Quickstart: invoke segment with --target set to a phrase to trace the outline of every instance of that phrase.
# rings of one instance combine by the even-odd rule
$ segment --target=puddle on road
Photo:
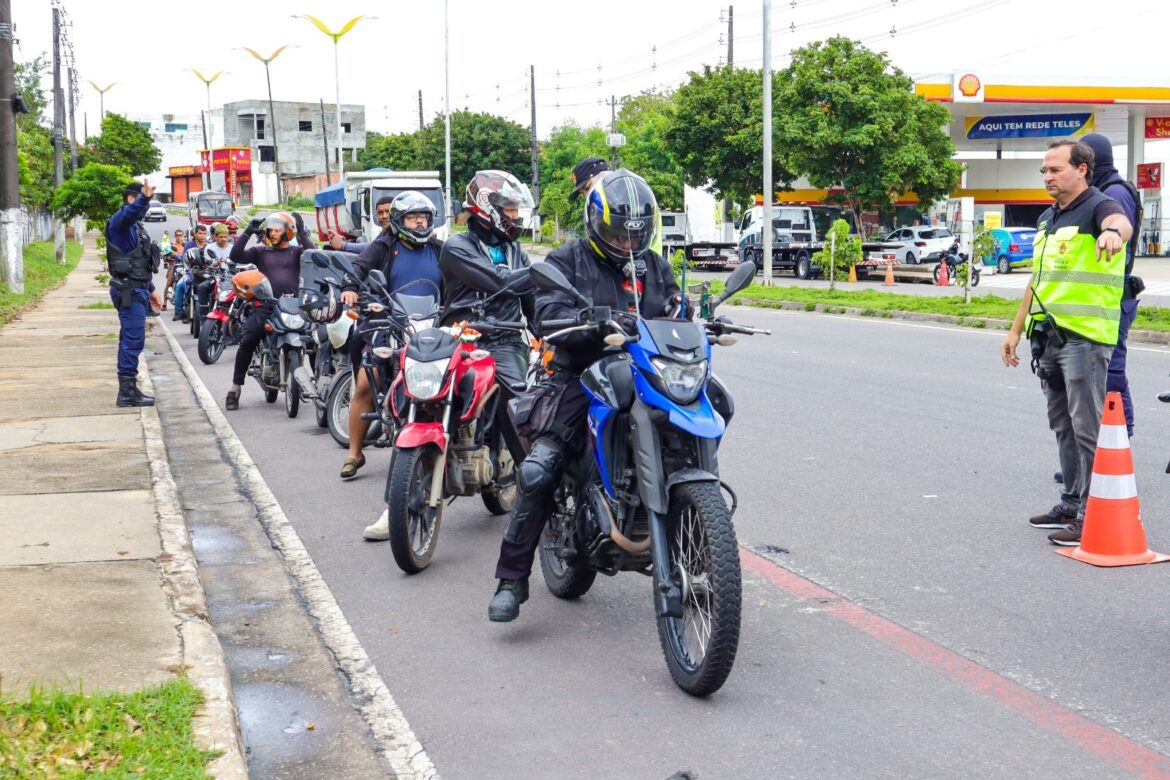
[[[248,672],[282,668],[300,660],[299,654],[280,648],[271,648],[232,646],[225,643],[224,650],[233,671]]]
[[[330,706],[302,689],[294,686],[276,683],[237,681],[233,680],[242,735],[248,758],[249,770],[253,777],[267,777],[278,776],[281,770],[316,756],[336,729],[336,723],[330,716]]]

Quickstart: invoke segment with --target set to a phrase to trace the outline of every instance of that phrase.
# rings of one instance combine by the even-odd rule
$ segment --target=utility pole
[[[535,84],[534,65],[530,65],[530,91],[531,113],[530,143],[531,147],[531,180],[532,184],[531,189],[534,202],[534,208],[532,216],[532,227],[534,240],[539,234],[539,214],[536,208],[539,204],[539,162],[536,121]]]
[[[722,240],[729,242],[733,240],[733,233],[734,227],[731,223],[730,217],[733,206],[733,204],[730,198],[725,198],[722,205],[722,211],[723,231]],[[727,62],[729,70],[734,67],[734,46],[733,5],[728,7],[728,45]]]
[[[277,121],[272,94],[268,62],[264,62],[268,94],[269,112],[269,128],[272,134],[273,146],[274,171],[276,182],[277,202],[284,202],[282,187],[279,170],[279,159],[277,129]]]
[[[616,96],[611,95],[611,135],[616,134]],[[617,167],[616,159],[617,155],[617,146],[611,146],[611,168],[616,171]]]
[[[52,7],[53,49],[53,77],[54,123],[52,134],[55,153],[55,187],[60,188],[64,180],[63,164],[64,124],[65,112],[63,102],[63,93],[61,81],[60,42],[60,8]],[[54,215],[53,219],[54,233],[55,259],[58,263],[64,265],[66,261],[65,254],[65,246],[64,223]]]
[[[17,107],[10,98],[15,92],[15,82],[13,53],[14,29],[10,4],[10,0],[0,0],[0,279],[13,293],[24,293],[24,281],[20,218],[19,184],[16,136],[16,119]]]
[[[763,286],[772,286],[773,244],[772,203],[774,197],[772,175],[772,79],[771,56],[771,0],[763,0],[763,83],[762,87],[763,113],[763,179],[762,208],[763,216],[761,229],[763,258]]]
[[[211,177],[212,157],[211,148],[208,141],[208,134],[207,119],[205,113],[201,109],[201,120],[204,148],[207,152],[207,164],[205,174],[205,189],[211,191]]]
[[[326,118],[323,100],[323,97],[320,101],[320,110],[323,136],[327,187],[331,182],[331,172],[329,155],[328,132],[327,134]]]
[[[75,115],[75,103],[77,98],[76,87],[76,71],[71,65],[69,71],[69,85],[68,118],[71,149],[71,171],[75,172],[78,167],[77,142]]]
[[[424,124],[423,96],[421,88],[418,92],[418,100],[419,122],[419,129],[422,131]]]
[[[444,0],[444,62],[445,84],[444,102],[445,126],[445,157],[446,215],[448,224],[452,221],[454,214],[452,199],[453,192],[451,178],[451,119],[449,49],[449,0]]]

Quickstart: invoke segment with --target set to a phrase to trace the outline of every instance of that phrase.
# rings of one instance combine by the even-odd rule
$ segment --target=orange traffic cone
[[[892,263],[887,263],[887,268],[884,281],[882,286],[895,286],[895,282]]]
[[[950,286],[949,271],[949,267],[947,262],[944,261],[939,264],[938,268],[937,285],[940,286]]]
[[[1056,550],[1059,554],[1097,566],[1108,567],[1155,563],[1170,560],[1170,556],[1153,552],[1148,549],[1140,514],[1140,502],[1137,493],[1133,462],[1120,392],[1108,392],[1103,412],[1080,545],[1072,549]]]

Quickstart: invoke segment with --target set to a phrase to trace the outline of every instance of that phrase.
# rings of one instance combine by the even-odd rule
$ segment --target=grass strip
[[[80,778],[85,777],[147,777],[179,780],[207,777],[206,766],[219,754],[198,749],[193,740],[191,722],[202,697],[197,689],[186,679],[176,679],[154,687],[127,694],[85,694],[33,689],[26,701],[0,696],[0,777]]]
[[[78,264],[82,249],[80,243],[73,241],[66,242],[66,265],[59,265],[55,259],[53,241],[31,243],[23,249],[24,283],[25,292],[21,294],[14,293],[4,284],[0,284],[0,326],[12,321],[19,313],[35,304],[51,289],[57,286]]]

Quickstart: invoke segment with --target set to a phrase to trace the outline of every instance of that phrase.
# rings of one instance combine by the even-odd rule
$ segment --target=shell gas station
[[[983,227],[1015,226],[1031,227],[1052,201],[1042,184],[1039,167],[1049,141],[1097,132],[1112,140],[1116,168],[1141,190],[1144,211],[1140,251],[1145,254],[1170,253],[1170,238],[1162,208],[1162,162],[1147,163],[1147,142],[1170,138],[1170,87],[1141,85],[1101,85],[1081,83],[1035,83],[1025,79],[1001,78],[969,71],[917,81],[914,91],[928,100],[945,104],[951,113],[949,132],[956,150],[954,159],[966,165],[960,185],[947,202],[923,211],[912,193],[899,201],[894,221],[901,222],[922,216],[934,223],[946,223],[959,234]],[[777,194],[780,202],[809,204],[823,202],[827,191],[801,188]],[[1168,235],[1167,246],[1162,246],[1161,235]]]

